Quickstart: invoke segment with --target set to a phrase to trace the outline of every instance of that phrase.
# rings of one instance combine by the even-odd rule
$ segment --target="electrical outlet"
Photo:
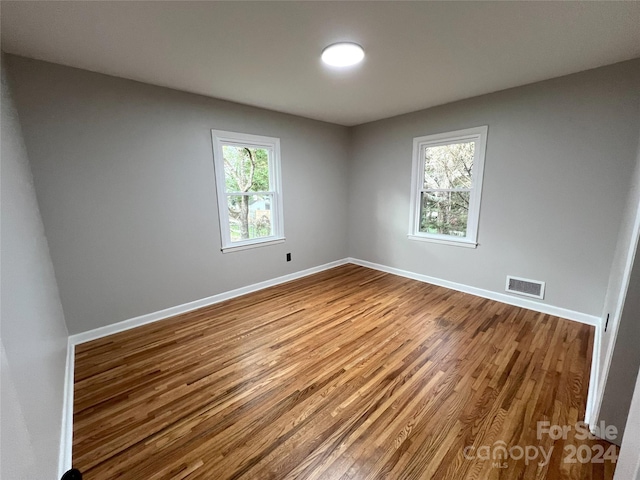
[[[287,253],[286,256],[286,260],[287,262],[291,261],[291,253]]]

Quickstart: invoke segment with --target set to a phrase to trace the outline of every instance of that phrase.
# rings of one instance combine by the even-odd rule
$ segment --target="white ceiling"
[[[2,2],[2,49],[6,52],[345,125],[353,125],[629,59],[640,57],[640,2],[307,2],[167,2],[108,2],[98,1],[54,2]],[[331,70],[320,63],[321,49],[339,40],[360,43],[366,50],[365,62],[353,70]]]

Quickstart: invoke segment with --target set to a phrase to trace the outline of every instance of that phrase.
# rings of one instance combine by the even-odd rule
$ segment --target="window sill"
[[[476,248],[478,244],[470,240],[464,239],[457,240],[451,237],[443,238],[439,238],[424,236],[409,234],[408,237],[410,240],[414,240],[454,246],[469,248]]]
[[[261,247],[273,245],[283,243],[285,242],[285,237],[278,238],[274,238],[267,240],[260,241],[256,241],[251,243],[247,243],[239,245],[235,245],[223,247],[221,250],[224,253],[228,253]]]

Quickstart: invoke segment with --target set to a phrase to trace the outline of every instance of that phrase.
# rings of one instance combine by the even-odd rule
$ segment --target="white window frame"
[[[478,230],[487,136],[488,126],[481,126],[472,128],[449,132],[413,138],[413,156],[410,213],[409,239],[473,248],[477,248],[477,236]],[[467,224],[467,237],[460,237],[449,235],[420,232],[420,204],[422,192],[433,189],[424,189],[425,149],[429,147],[475,141],[473,168],[472,166],[469,210]]]
[[[230,252],[285,242],[284,229],[280,153],[280,138],[218,130],[212,130],[213,151],[217,198],[222,247],[222,252]],[[241,147],[259,148],[269,150],[269,185],[271,190],[267,192],[262,192],[273,196],[271,207],[271,217],[273,232],[271,236],[232,242],[231,237],[227,195],[239,194],[239,192],[227,192],[226,185],[223,151],[223,145],[233,145]]]

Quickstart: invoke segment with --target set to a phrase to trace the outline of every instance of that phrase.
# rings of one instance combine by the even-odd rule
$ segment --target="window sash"
[[[482,186],[487,133],[488,127],[484,126],[459,131],[414,138],[411,203],[410,208],[410,223],[408,236],[413,239],[434,241],[438,243],[467,244],[462,246],[476,246]],[[436,189],[424,188],[424,178],[426,166],[426,149],[430,147],[465,143],[474,142],[474,159],[471,174],[471,188],[459,189]],[[433,234],[420,231],[420,216],[421,208],[420,204],[422,195],[427,192],[440,192],[470,192],[469,211],[467,222],[466,237],[459,237],[442,234]]]
[[[212,134],[216,187],[221,240],[221,248],[223,252],[238,250],[282,242],[284,241],[283,212],[280,166],[280,142],[278,138],[268,137],[216,130],[212,130]],[[240,192],[227,190],[226,180],[227,176],[225,169],[223,151],[224,146],[262,149],[268,151],[268,170],[270,191],[258,191]],[[231,220],[228,208],[228,197],[233,196],[255,196],[271,196],[272,200],[270,204],[272,228],[272,234],[269,236],[231,241]]]
[[[226,204],[229,215],[229,229],[230,239],[233,245],[247,241],[257,241],[263,239],[274,237],[274,210],[272,207],[275,201],[275,195],[267,193],[250,193],[236,195],[227,193]],[[248,239],[236,238],[241,234],[242,222],[240,222],[231,215],[233,199],[237,202],[240,197],[244,197],[249,198],[254,197],[259,202],[268,202],[269,208],[258,209],[256,203],[248,204],[246,232],[250,235]],[[235,203],[235,207],[239,208],[239,203]]]
[[[434,189],[424,188],[420,190],[420,193],[429,192],[470,192],[475,188],[471,187],[473,188],[466,188],[446,189]]]
[[[241,196],[268,195],[277,195],[277,191],[251,191],[247,192],[231,191],[227,191],[226,190],[225,195],[230,196]]]
[[[462,239],[467,238],[468,221],[469,209],[470,191],[461,192],[453,191],[445,191],[433,192],[429,191],[421,192],[418,232],[421,234],[444,235]]]
[[[256,143],[242,142],[235,142],[225,141],[221,143],[221,155],[225,146],[240,148],[251,148],[265,150],[268,152],[268,165],[269,187],[277,186],[277,181],[274,176],[276,170],[274,164],[276,162],[274,149],[270,146]],[[224,185],[225,193],[229,193],[226,185],[227,173],[225,168],[224,173],[225,180]],[[250,192],[238,192],[238,194],[248,193]],[[258,193],[258,191],[249,191],[252,193]],[[224,161],[223,166],[224,168]]]

